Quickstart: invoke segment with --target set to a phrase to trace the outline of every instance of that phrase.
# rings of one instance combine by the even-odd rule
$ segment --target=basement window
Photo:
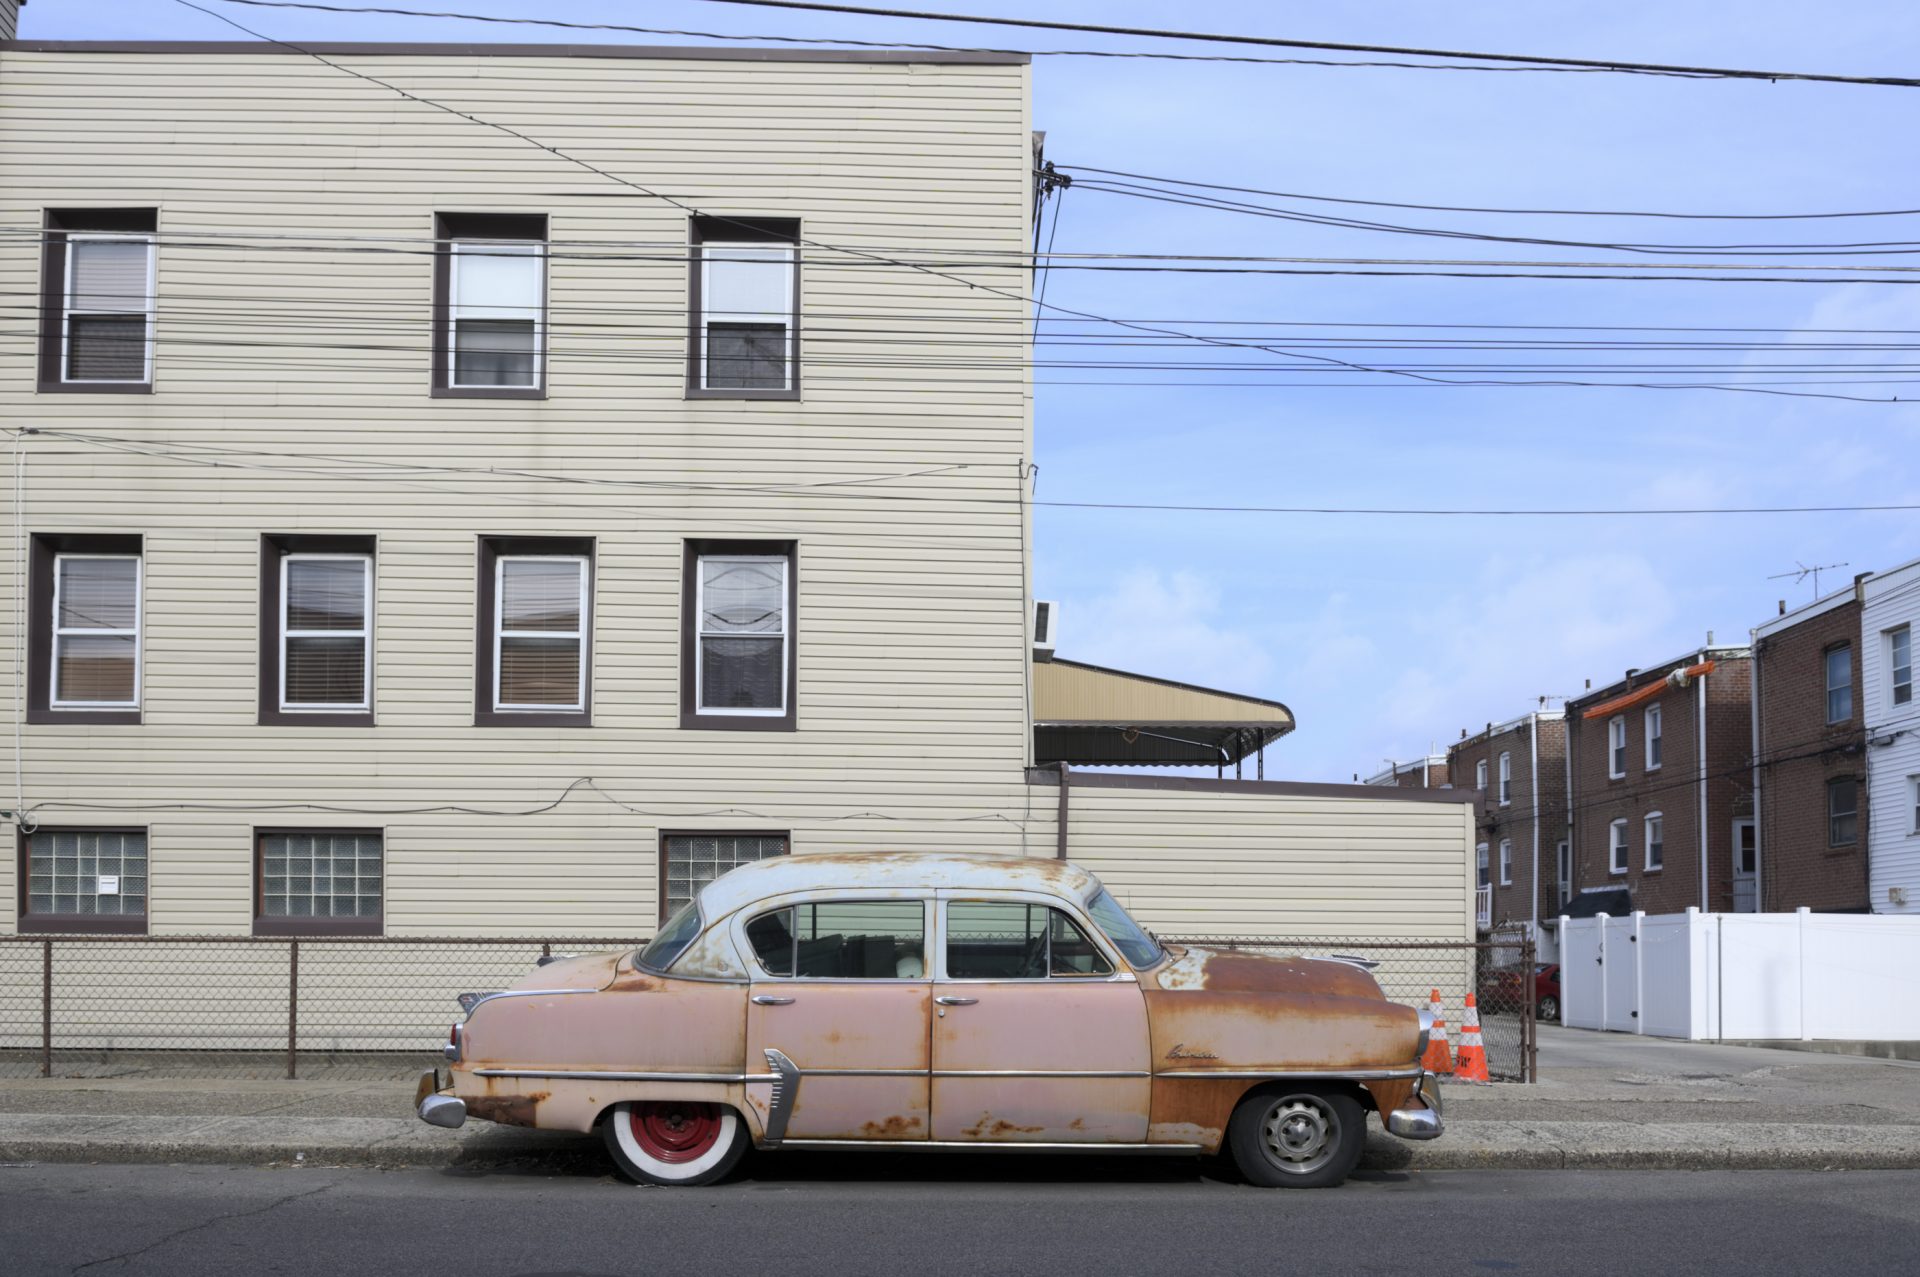
[[[22,911],[19,928],[20,932],[117,933],[143,934],[147,931],[148,843],[145,829],[55,829],[43,827],[19,837]]]

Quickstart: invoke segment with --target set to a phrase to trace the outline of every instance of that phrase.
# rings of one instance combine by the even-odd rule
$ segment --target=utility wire
[[[976,15],[940,13],[796,0],[703,0],[712,3],[917,20],[977,24],[1186,41],[1338,52],[1453,59],[1467,61],[1577,68],[1598,71],[1726,79],[1785,80],[1920,88],[1920,79],[1901,77],[1873,77],[1538,55],[1511,54],[1159,29]]]

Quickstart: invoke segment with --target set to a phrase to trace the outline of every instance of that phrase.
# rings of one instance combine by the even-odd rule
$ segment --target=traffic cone
[[[1435,988],[1431,994],[1430,1007],[1433,1023],[1427,1048],[1421,1062],[1423,1069],[1432,1074],[1452,1074],[1455,1067],[1449,1044],[1443,1013],[1443,1009],[1439,991]]]
[[[1486,1056],[1480,1026],[1475,995],[1469,992],[1465,999],[1464,1019],[1455,1076],[1459,1080],[1477,1082],[1490,1082]]]

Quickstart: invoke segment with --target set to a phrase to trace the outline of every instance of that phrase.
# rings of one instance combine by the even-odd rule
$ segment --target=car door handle
[[[976,1004],[979,999],[971,997],[947,996],[943,995],[935,998],[936,1003],[943,1006],[967,1006]]]
[[[780,1006],[789,1005],[794,1002],[794,998],[789,996],[782,996],[766,994],[752,995],[751,1000],[754,1004],[764,1006]]]

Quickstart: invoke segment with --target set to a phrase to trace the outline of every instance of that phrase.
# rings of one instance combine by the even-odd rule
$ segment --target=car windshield
[[[1162,947],[1102,888],[1089,903],[1089,911],[1094,921],[1137,970],[1156,964],[1163,955]]]
[[[665,972],[700,932],[700,918],[697,903],[691,901],[676,912],[657,933],[653,940],[640,951],[636,960],[639,965],[655,971]]]

